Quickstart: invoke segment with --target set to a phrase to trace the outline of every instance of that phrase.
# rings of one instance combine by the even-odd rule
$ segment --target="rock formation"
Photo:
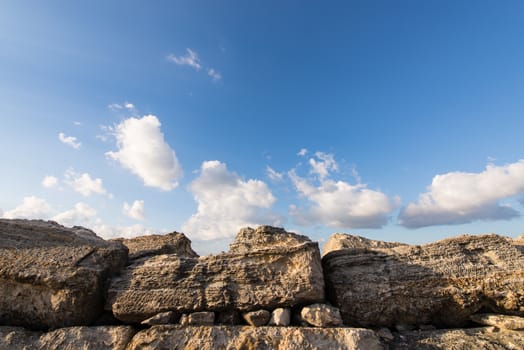
[[[359,246],[353,236],[336,235],[332,240],[349,240],[351,247],[327,252],[322,258],[329,300],[339,307],[345,324],[355,326],[381,326],[394,327],[399,324],[414,325],[434,324],[440,327],[454,327],[466,325],[471,315],[483,309],[498,313],[524,315],[524,256],[511,240],[497,235],[462,236],[420,246],[409,246],[405,245],[389,246],[376,243]],[[327,242],[330,247],[344,246],[343,242]]]
[[[173,311],[180,313],[199,311],[217,311],[232,310],[247,311],[259,309],[273,310],[278,307],[291,307],[297,305],[324,301],[324,284],[318,245],[305,237],[286,232],[282,229],[264,226],[254,229],[242,229],[232,244],[230,252],[216,255],[197,258],[175,253],[150,256],[135,259],[111,283],[108,293],[107,309],[112,311],[117,318],[125,322],[140,322],[160,312]]]
[[[150,235],[137,237],[128,239],[120,238],[113,240],[123,243],[129,250],[129,259],[135,259],[147,256],[165,254],[177,254],[178,256],[189,257],[198,257],[191,247],[191,242],[183,233],[173,232],[163,235]]]
[[[110,273],[118,271],[127,263],[127,249],[121,243],[104,241],[89,230],[80,227],[66,228],[53,222],[1,219],[0,227],[0,323],[36,329],[56,328],[77,325],[89,325],[103,310],[105,281]]]

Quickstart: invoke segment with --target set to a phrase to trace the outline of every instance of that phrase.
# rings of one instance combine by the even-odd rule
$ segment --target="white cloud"
[[[303,148],[296,154],[299,156],[305,156],[307,154],[308,150],[304,148]]]
[[[301,209],[294,205],[290,206],[290,214],[299,225],[307,226],[318,222],[332,228],[379,228],[387,223],[389,214],[394,210],[398,199],[392,201],[382,192],[368,189],[366,184],[352,185],[346,182],[323,179],[319,173],[320,183],[316,186],[306,179],[300,177],[292,170],[289,175],[298,193],[308,201],[307,209]]]
[[[131,110],[135,109],[135,108],[134,104],[133,104],[129,102],[125,102],[124,106],[126,109],[130,109]]]
[[[63,133],[61,131],[58,135],[59,140],[63,143],[72,147],[75,149],[79,149],[81,147],[81,143],[79,142],[77,142],[77,138],[73,136],[67,136]]]
[[[220,73],[214,69],[213,68],[209,68],[211,69],[208,69],[208,74],[212,79],[214,81],[218,81],[222,79],[222,77]]]
[[[234,236],[241,227],[260,224],[279,225],[279,218],[268,211],[276,200],[266,184],[259,180],[252,179],[244,180],[235,173],[228,170],[226,164],[216,161],[206,161],[202,163],[199,177],[191,183],[190,190],[198,204],[197,212],[191,216],[187,222],[183,225],[182,230],[195,239],[207,240]]]
[[[56,177],[52,176],[45,176],[42,181],[41,183],[43,187],[47,188],[51,188],[57,186],[58,182],[58,180]]]
[[[82,122],[78,121],[74,121],[73,125],[74,124],[76,126],[81,126],[84,124]]]
[[[168,191],[173,189],[178,186],[178,181],[182,176],[182,170],[175,153],[165,141],[164,136],[160,129],[161,124],[157,117],[153,115],[148,115],[141,118],[130,118],[126,119],[116,126],[114,130],[114,135],[117,142],[118,151],[115,152],[111,151],[106,153],[107,156],[117,161],[123,166],[142,179],[146,186],[155,187]]]
[[[201,69],[201,65],[200,60],[197,53],[192,50],[188,48],[186,49],[187,53],[188,54],[181,56],[177,56],[173,54],[168,55],[167,59],[171,62],[172,62],[178,65],[186,65],[191,67],[198,71],[199,70]]]
[[[108,108],[112,110],[112,111],[116,111],[124,109],[126,109],[130,111],[135,111],[135,105],[132,103],[125,101],[127,102],[121,103],[113,103],[108,105]]]
[[[456,224],[468,223],[477,220],[499,220],[508,219],[520,216],[519,212],[507,205],[500,203],[501,200],[524,193],[524,159],[514,163],[502,166],[496,166],[488,163],[485,170],[479,173],[453,172],[435,176],[427,192],[420,194],[417,202],[408,204],[401,212],[399,216],[399,223],[405,227],[414,228],[433,225]]]
[[[71,169],[66,171],[65,176],[65,183],[69,185],[73,190],[87,197],[94,193],[98,194],[111,196],[103,186],[103,182],[100,178],[92,179],[90,175],[87,173],[80,174]]]
[[[145,219],[144,212],[144,201],[142,200],[135,200],[131,205],[126,202],[124,203],[123,207],[123,211],[125,215],[133,219],[138,220],[143,220]]]
[[[284,174],[276,171],[269,166],[267,166],[266,169],[266,173],[270,180],[274,181],[275,182],[279,182],[283,180],[283,178]]]
[[[47,219],[51,211],[51,208],[47,202],[43,199],[34,196],[24,197],[22,204],[13,209],[9,211],[4,212],[2,217],[9,219],[19,218],[26,219]]]
[[[313,158],[309,158],[309,163],[311,167],[310,173],[318,175],[321,180],[328,176],[330,171],[338,171],[338,165],[334,158],[333,154],[329,154],[321,152],[316,152],[315,155],[317,159]]]
[[[87,204],[80,202],[75,204],[74,208],[56,215],[51,219],[65,226],[76,226],[74,225],[83,226],[91,226],[95,222],[96,214],[97,214],[96,210],[91,207]]]

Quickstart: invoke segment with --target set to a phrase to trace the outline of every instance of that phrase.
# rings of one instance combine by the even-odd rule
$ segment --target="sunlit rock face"
[[[524,315],[524,255],[512,239],[491,234],[474,236],[466,235],[420,246],[413,246],[398,244],[382,244],[365,241],[361,246],[353,236],[335,235],[332,240],[347,240],[351,242],[328,242],[328,246],[342,248],[329,251],[322,258],[329,300],[340,309],[345,324],[357,326],[381,326],[394,327],[399,324],[416,325],[432,324],[442,327],[455,327],[467,325],[471,315],[482,310],[490,310],[497,313]]]
[[[80,325],[88,325],[103,311],[105,282],[111,273],[118,271],[125,266],[127,259],[127,248],[118,242],[106,242],[91,231],[80,227],[66,228],[54,222],[31,220],[2,220],[0,222],[0,324],[22,326],[32,329],[44,329]]]

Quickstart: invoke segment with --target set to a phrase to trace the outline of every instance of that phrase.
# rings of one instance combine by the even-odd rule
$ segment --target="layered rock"
[[[170,254],[166,254],[137,258],[124,270],[118,278],[113,279],[109,288],[107,308],[112,310],[116,317],[125,322],[138,322],[164,311],[175,311],[181,313],[200,311],[226,311],[230,310],[249,311],[259,309],[272,310],[279,307],[287,307],[324,301],[324,283],[319,251],[317,243],[312,242],[306,237],[293,234],[280,229],[267,226],[262,226],[256,229],[242,229],[231,246],[230,252],[217,255],[197,258]]]
[[[450,349],[457,350],[485,349],[496,350],[511,350],[524,349],[524,332],[520,331],[499,331],[489,327],[484,328],[454,329],[425,331],[415,331],[396,333],[395,338],[389,345],[389,350],[410,350],[414,349],[421,350]]]
[[[46,333],[30,331],[16,327],[0,327],[0,348],[14,350],[46,350],[50,349],[71,350],[83,349],[84,350],[124,350],[133,336],[135,332],[132,327],[126,326],[106,326],[104,327],[78,327],[62,328]]]
[[[33,329],[42,329],[81,325],[89,325],[103,310],[105,281],[109,274],[119,270],[127,263],[127,248],[120,243],[104,241],[91,231],[81,227],[67,228],[50,221],[7,220],[1,219],[0,224],[0,323],[5,325],[22,326]]]
[[[386,326],[392,328],[397,325],[416,325],[433,324],[440,327],[451,326],[461,326],[468,323],[470,315],[482,309],[505,314],[524,315],[524,256],[511,239],[495,235],[470,236],[466,235],[420,246],[365,244],[360,248],[353,237],[347,236],[353,247],[328,252],[323,258],[323,264],[329,298],[332,303],[339,307],[345,324],[359,326]],[[347,237],[338,235],[331,239],[343,240]],[[335,243],[330,246],[343,246],[343,243]]]
[[[351,328],[331,328],[327,329],[313,328],[281,327],[248,327],[234,326],[226,327],[222,326],[204,327],[155,326],[137,333],[128,346],[127,350],[178,349],[198,349],[203,350],[226,349],[302,349],[306,350],[327,349],[353,350],[357,349],[368,350],[380,350],[384,349],[377,335],[371,330]]]
[[[147,256],[165,254],[175,254],[186,257],[198,257],[191,247],[191,242],[183,233],[173,232],[163,235],[153,235],[141,236],[128,239],[120,238],[113,240],[123,243],[129,250],[129,259],[135,259]]]

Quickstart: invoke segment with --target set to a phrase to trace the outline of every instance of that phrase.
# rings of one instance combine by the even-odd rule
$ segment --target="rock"
[[[269,322],[269,325],[282,326],[289,326],[291,321],[291,310],[287,308],[276,308],[271,314],[271,318]]]
[[[45,350],[49,349],[72,350],[80,349],[87,350],[124,350],[135,333],[132,327],[126,326],[104,326],[100,327],[72,327],[59,329],[46,333],[28,331],[23,328],[13,327],[0,327],[0,349],[25,350]]]
[[[469,318],[473,321],[479,324],[493,326],[500,328],[511,330],[524,330],[524,317],[513,316],[494,314],[474,314]]]
[[[339,326],[344,325],[338,308],[329,305],[323,304],[313,304],[302,308],[301,315],[302,319],[312,326],[321,327]]]
[[[391,328],[398,324],[433,324],[441,328],[463,326],[469,323],[469,316],[484,308],[497,313],[524,315],[524,256],[510,239],[495,235],[481,235],[475,236],[465,235],[420,246],[397,245],[399,246],[374,248],[368,244],[358,247],[352,237],[347,238],[354,244],[352,248],[330,251],[322,258],[329,300],[340,309],[345,324],[353,326],[378,327],[384,326]],[[344,236],[338,235],[330,239],[343,240]]]
[[[146,256],[166,254],[174,254],[185,257],[198,257],[198,254],[193,251],[191,247],[191,242],[183,233],[174,232],[163,235],[150,235],[137,237],[129,239],[119,238],[113,240],[115,241],[119,241],[129,248],[129,259],[135,259]]]
[[[33,329],[44,329],[80,325],[89,325],[103,312],[104,298],[104,285],[109,274],[120,270],[127,262],[127,248],[118,242],[106,242],[90,230],[80,227],[67,228],[51,221],[27,220],[10,220],[0,219],[0,323],[5,325],[22,326]]]
[[[409,350],[416,349],[424,350],[447,349],[460,350],[483,349],[497,350],[524,349],[524,332],[514,331],[508,331],[492,332],[487,328],[469,328],[467,329],[442,330],[424,331],[412,331],[399,333],[395,339],[389,345],[389,350]]]
[[[189,350],[194,349],[204,350],[225,349],[299,349],[303,350],[326,349],[352,350],[356,349],[377,350],[385,349],[374,332],[366,329],[342,328],[325,328],[269,327],[251,327],[247,326],[227,327],[223,326],[203,327],[159,326],[154,326],[135,335],[126,350],[183,349]]]
[[[332,251],[338,250],[355,248],[360,249],[370,249],[382,251],[388,251],[392,248],[403,246],[407,246],[406,244],[395,242],[388,242],[373,240],[363,237],[355,235],[351,235],[340,233],[334,233],[326,243],[323,248],[323,256],[327,254]]]
[[[160,312],[171,310],[181,313],[185,313],[204,310],[210,311],[237,310],[244,312],[259,309],[272,309],[324,301],[324,282],[318,245],[305,237],[286,232],[282,229],[264,226],[254,229],[242,229],[232,244],[230,252],[216,255],[197,258],[180,256],[175,254],[166,254],[135,259],[118,277],[112,280],[108,292],[107,309],[112,311],[117,318],[125,322],[139,322]]]
[[[215,316],[214,312],[211,312],[204,311],[200,312],[195,312],[188,315],[187,320],[187,325],[195,325],[208,326],[212,326],[214,323]]]
[[[395,324],[395,329],[399,332],[415,330],[417,328],[414,325],[401,323],[396,325]]]
[[[178,315],[172,311],[166,311],[168,312],[163,312],[149,318],[141,322],[141,324],[152,326],[153,325],[159,325],[175,323],[177,322],[176,316]]]
[[[388,341],[390,341],[394,339],[395,338],[394,336],[388,328],[383,327],[376,331],[376,333],[379,337]]]
[[[264,310],[256,310],[258,311],[253,311],[242,314],[244,319],[249,325],[253,326],[258,327],[267,325],[270,319],[271,315],[270,311]]]

